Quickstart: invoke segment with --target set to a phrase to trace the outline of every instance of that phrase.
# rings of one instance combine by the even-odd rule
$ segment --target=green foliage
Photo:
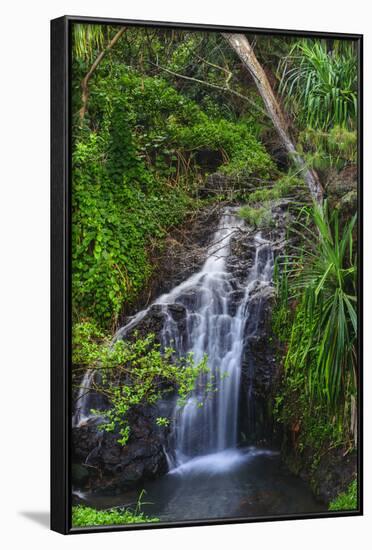
[[[107,525],[120,525],[142,523],[151,523],[158,522],[159,518],[149,517],[138,511],[132,511],[128,509],[123,510],[115,508],[107,510],[97,510],[93,508],[81,505],[72,506],[72,527],[85,527]]]
[[[276,181],[274,185],[256,189],[256,190],[245,195],[244,199],[248,204],[257,203],[267,203],[270,201],[274,201],[278,199],[291,196],[296,189],[303,187],[303,181],[299,179],[296,175],[288,174],[289,175],[284,175]]]
[[[289,304],[291,296],[289,279],[287,275],[288,271],[288,257],[281,258],[277,257],[275,261],[274,268],[273,278],[277,293],[278,298],[274,307],[273,306],[271,323],[273,332],[276,336],[280,344],[284,344],[288,342],[291,335],[293,316]]]
[[[248,223],[246,224],[253,226],[254,228],[259,227],[269,227],[272,223],[272,216],[270,204],[269,203],[262,206],[254,206],[254,207],[247,205],[240,208],[237,214]]]
[[[122,139],[116,142],[121,145],[108,147],[109,158],[99,135],[92,133],[83,141],[76,143],[73,155],[72,234],[72,285],[74,318],[91,317],[104,326],[114,323],[124,303],[132,301],[143,287],[151,273],[147,246],[151,238],[162,238],[167,228],[183,219],[192,203],[190,199],[181,188],[170,188],[160,181],[157,187],[134,152],[130,133],[123,132]],[[113,159],[114,155],[121,156],[120,163]]]
[[[118,508],[120,507],[102,510],[98,510],[94,508],[83,505],[77,505],[72,507],[72,527],[87,527],[101,525],[120,525],[140,523],[151,523],[158,522],[159,518],[146,516],[141,510],[143,504],[149,504],[142,501],[142,499],[146,491],[142,490],[139,495],[135,509],[127,508]]]
[[[164,417],[159,417],[156,419],[156,423],[158,426],[162,426],[164,427],[169,426],[170,422],[170,420],[168,418]]]
[[[352,42],[345,43],[342,49],[335,44],[332,51],[328,51],[326,42],[318,40],[302,40],[295,44],[289,55],[284,61],[281,68],[282,76],[280,87],[280,91],[283,97],[289,99],[303,127],[309,127],[324,130],[328,129],[335,125],[350,128],[355,127],[357,106],[357,66],[355,48]]]
[[[294,256],[286,275],[290,277],[290,285],[300,298],[300,306],[295,320],[285,365],[287,369],[305,369],[309,394],[327,402],[331,407],[336,407],[340,396],[354,394],[356,390],[356,348],[357,326],[356,299],[356,257],[353,247],[353,233],[356,217],[346,224],[340,234],[337,211],[329,218],[327,204],[323,207],[314,207],[312,216],[316,229],[299,221],[297,225],[303,234],[304,244],[299,256]],[[295,328],[300,325],[300,334]]]
[[[146,76],[137,74],[133,69],[123,66],[116,67],[115,82],[109,77],[101,79],[98,86],[92,87],[90,106],[90,111],[99,124],[103,124],[97,110],[97,103],[101,103],[103,98],[122,104],[125,112],[130,113],[131,123],[137,145],[138,155],[144,159],[146,167],[157,174],[174,180],[180,175],[193,176],[196,168],[202,168],[199,162],[200,154],[207,151],[216,153],[216,169],[219,165],[229,173],[257,174],[266,178],[275,171],[274,165],[264,148],[253,135],[251,119],[244,119],[233,122],[222,117],[217,113],[212,117],[201,109],[197,103],[180,93],[163,78],[156,76]]]
[[[292,443],[299,454],[311,450],[310,463],[310,469],[313,473],[318,467],[321,456],[328,452],[331,448],[342,447],[351,450],[352,444],[348,431],[345,427],[349,419],[346,411],[337,415],[331,414],[327,405],[319,400],[310,399],[307,390],[306,372],[299,370],[292,370],[287,372],[275,400],[274,409],[274,415],[277,421],[285,426],[294,436]],[[298,325],[297,335],[300,329]]]
[[[348,164],[355,164],[357,161],[357,134],[355,130],[351,131],[340,126],[335,126],[327,132],[309,128],[299,133],[299,151],[303,153],[308,165],[318,170],[325,170],[330,167],[334,167],[340,170]]]
[[[206,356],[199,364],[194,364],[192,352],[181,358],[176,358],[174,350],[169,347],[162,351],[156,342],[152,333],[143,338],[136,337],[134,341],[120,340],[111,345],[111,337],[105,337],[101,330],[91,323],[75,324],[73,331],[73,347],[72,361],[75,367],[84,371],[89,368],[95,371],[93,386],[94,391],[102,394],[109,400],[110,408],[95,412],[106,420],[101,426],[104,430],[120,434],[119,444],[126,445],[130,435],[129,415],[137,406],[154,405],[167,394],[177,392],[179,404],[183,406],[194,389],[197,381],[202,373],[208,373]],[[156,422],[160,426],[166,426],[170,423],[168,418],[159,417]]]
[[[346,491],[338,495],[335,499],[330,502],[329,507],[329,511],[341,511],[356,510],[358,505],[357,486],[357,480],[354,480],[349,486]]]
[[[73,50],[75,58],[92,61],[95,51],[103,48],[104,40],[104,33],[101,25],[79,24],[73,24],[72,29]]]
[[[274,186],[275,187],[270,187],[258,189],[252,192],[247,195],[246,199],[248,203],[259,203],[277,199],[281,197],[278,189]]]
[[[304,453],[310,466],[310,474],[316,471],[322,458],[333,448],[342,448],[344,453],[352,451],[356,445],[351,425],[356,388],[355,375],[356,363],[356,258],[353,249],[353,231],[355,219],[351,220],[340,232],[337,211],[330,218],[326,203],[323,208],[317,207],[310,213],[306,208],[300,211],[298,219],[290,230],[300,241],[299,246],[292,247],[294,254],[277,259],[274,276],[277,292],[277,302],[273,312],[273,330],[281,346],[284,357],[284,370],[280,388],[275,399],[274,414],[278,422],[286,427],[286,433],[291,434],[291,445],[299,457]]]

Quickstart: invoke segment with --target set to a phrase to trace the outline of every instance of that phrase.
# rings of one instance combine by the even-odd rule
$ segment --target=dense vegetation
[[[210,155],[214,160],[215,167],[230,173],[267,179],[276,171],[272,160],[254,134],[254,125],[251,119],[234,121],[223,116],[216,103],[203,110],[196,101],[179,92],[159,74],[148,76],[132,67],[107,61],[99,65],[100,77],[96,84],[91,84],[89,111],[90,121],[84,120],[82,124],[76,123],[73,159],[73,311],[75,319],[90,318],[105,328],[115,325],[123,305],[132,302],[148,281],[151,274],[150,249],[153,241],[163,238],[170,227],[181,222],[190,211],[199,207],[198,186],[207,170],[202,166],[203,156]],[[83,75],[82,62],[76,64],[76,88]],[[178,56],[179,45],[173,55]],[[135,40],[140,43],[141,33]]]
[[[330,220],[326,203],[323,208],[316,207],[313,211],[307,214],[304,221],[299,221],[294,225],[298,230],[302,229],[303,246],[298,253],[284,259],[285,264],[278,271],[278,301],[274,316],[274,326],[279,338],[287,347],[284,359],[284,378],[276,402],[277,419],[296,433],[296,446],[299,454],[311,449],[310,466],[312,472],[316,471],[322,456],[334,448],[340,448],[345,455],[354,449],[356,434],[355,418],[356,382],[356,338],[357,334],[356,289],[356,256],[353,247],[353,230],[355,218],[345,224],[340,235],[337,211]]]
[[[274,315],[274,328],[284,347],[284,374],[275,407],[277,419],[291,431],[297,454],[304,456],[315,490],[317,486],[314,475],[321,461],[338,449],[343,456],[355,452],[357,423],[356,419],[357,357],[357,314],[356,291],[357,286],[356,215],[349,211],[349,220],[345,215],[341,201],[337,204],[331,194],[330,201],[325,201],[323,205],[300,209],[289,232],[299,244],[279,259],[277,273],[278,300]],[[349,44],[337,45],[329,55],[325,44],[306,41],[294,45],[281,67],[283,71],[280,89],[298,116],[299,143],[310,165],[315,166],[324,179],[335,169],[341,170],[356,162],[356,67],[353,49]],[[348,501],[351,508],[356,508],[356,483],[354,483],[354,498]],[[301,469],[301,458],[294,459],[295,467]]]
[[[168,392],[177,391],[181,401],[191,392],[200,373],[206,371],[206,359],[196,366],[190,356],[176,361],[172,348],[162,352],[151,334],[109,345],[122,315],[132,311],[151,282],[154,266],[152,254],[174,227],[179,227],[206,206],[221,202],[238,204],[240,216],[252,227],[272,228],[271,205],[284,198],[291,203],[292,222],[288,230],[288,246],[276,265],[277,302],[273,314],[273,329],[279,343],[278,359],[284,368],[275,401],[275,417],[285,433],[291,432],[297,459],[312,449],[309,468],[313,473],[332,448],[348,455],[356,450],[357,332],[356,282],[357,272],[355,203],[347,212],[328,184],[331,176],[340,176],[356,163],[357,68],[355,47],[352,42],[287,38],[249,37],[268,74],[279,103],[285,108],[287,125],[306,167],[316,170],[328,200],[314,206],[300,170],[292,165],[291,157],[277,151],[283,149],[253,80],[226,41],[219,34],[163,30],[75,25],[73,38],[72,281],[74,381],[88,368],[98,372],[94,388],[104,394],[110,406],[103,411],[103,429],[117,433],[123,446],[130,437],[130,411],[139,405],[154,404]],[[119,510],[98,511],[81,505],[73,508],[73,525],[78,526],[157,521],[146,517],[139,511]],[[240,183],[234,193],[206,194],[202,192],[208,175],[217,171]],[[332,510],[356,508],[356,480],[348,491],[330,504]],[[158,426],[168,425],[169,419],[158,417]]]

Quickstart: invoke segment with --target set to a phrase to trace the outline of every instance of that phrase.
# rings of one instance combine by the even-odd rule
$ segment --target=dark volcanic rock
[[[330,447],[326,447],[319,457],[319,461],[316,468],[311,467],[314,459],[314,449],[306,447],[300,451],[293,443],[293,434],[288,430],[284,435],[282,450],[282,455],[286,464],[292,472],[298,475],[310,485],[315,495],[322,501],[328,503],[340,494],[348,489],[350,483],[357,476],[357,451],[348,452],[343,446],[334,448]]]
[[[265,442],[273,438],[273,423],[270,404],[273,398],[280,374],[279,367],[275,357],[277,351],[275,342],[271,336],[271,314],[275,293],[273,287],[269,286],[262,287],[257,284],[250,303],[250,312],[245,332],[246,336],[244,347],[242,366],[242,377],[240,397],[240,431],[245,434],[246,441],[255,442]]]
[[[201,198],[212,197],[216,197],[219,195],[223,195],[234,187],[234,182],[232,178],[224,174],[218,172],[209,175],[206,179],[205,183],[203,188],[199,190],[199,195]]]
[[[347,167],[340,172],[334,170],[328,177],[326,187],[326,191],[328,196],[334,204],[336,203],[344,197],[348,192],[357,190],[357,167],[354,165]]]
[[[127,338],[137,338],[137,336],[144,337],[151,333],[155,335],[155,341],[160,344],[161,341],[161,336],[165,323],[168,318],[171,318],[177,326],[180,336],[180,343],[181,347],[183,342],[185,345],[187,340],[186,321],[186,309],[184,305],[180,303],[170,303],[172,304],[163,305],[155,304],[150,307],[144,317],[136,324],[131,328],[125,331],[121,336]]]
[[[119,325],[124,326],[128,321],[128,317],[143,309],[160,295],[168,292],[177,285],[199,270],[208,255],[208,247],[219,222],[222,206],[216,205],[206,207],[198,211],[197,215],[193,215],[186,219],[183,224],[170,230],[164,241],[160,241],[152,251],[150,258],[154,269],[150,283],[132,304],[125,304],[120,316]]]
[[[119,435],[99,430],[95,421],[72,429],[73,456],[72,480],[75,488],[94,490],[102,490],[120,488],[127,488],[136,486],[146,479],[153,479],[167,472],[168,467],[164,450],[165,434],[155,426],[154,411],[141,411],[133,416],[131,423],[131,435],[127,445],[118,444]]]

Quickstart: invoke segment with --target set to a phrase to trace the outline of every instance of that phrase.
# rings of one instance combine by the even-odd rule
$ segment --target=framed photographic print
[[[68,533],[355,515],[362,515],[362,356],[361,352],[362,150],[362,35],[151,22],[66,16],[52,21],[52,390],[52,530]]]

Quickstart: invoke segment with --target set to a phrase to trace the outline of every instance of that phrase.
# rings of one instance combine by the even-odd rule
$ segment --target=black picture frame
[[[193,526],[276,521],[298,519],[331,518],[363,515],[363,321],[363,146],[363,34],[334,33],[297,30],[286,30],[233,26],[164,22],[73,16],[64,16],[51,21],[51,529],[61,534],[70,534]],[[336,512],[325,512],[285,516],[182,521],[164,523],[76,528],[71,527],[71,474],[70,470],[71,428],[71,376],[70,372],[71,356],[71,165],[71,96],[70,92],[71,72],[71,27],[72,23],[94,23],[106,25],[118,25],[221,32],[238,32],[270,35],[311,37],[355,40],[358,45],[358,223],[358,360],[359,367],[358,394],[358,496],[359,507],[356,511]]]

